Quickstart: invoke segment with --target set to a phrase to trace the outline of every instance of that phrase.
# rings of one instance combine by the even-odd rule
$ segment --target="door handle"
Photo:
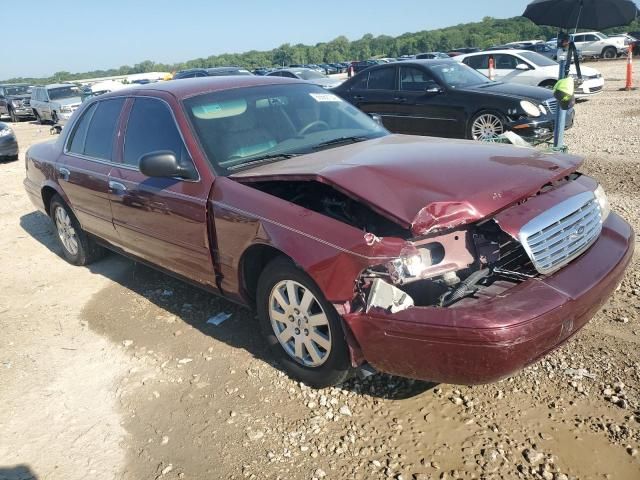
[[[66,181],[68,181],[70,176],[70,172],[67,168],[63,167],[60,167],[58,171],[59,171],[60,178]]]
[[[394,97],[393,100],[400,103],[406,103],[407,101],[407,99],[403,97]]]
[[[357,95],[352,98],[357,101],[364,100],[364,97],[362,96]]]
[[[125,193],[127,189],[125,185],[119,182],[113,181],[109,181],[108,184],[110,190],[114,193],[119,194],[123,194]]]

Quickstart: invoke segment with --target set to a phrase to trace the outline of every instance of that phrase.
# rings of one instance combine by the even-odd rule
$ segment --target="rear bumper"
[[[604,303],[621,281],[634,250],[634,233],[630,226],[613,212],[606,221],[600,238],[587,252],[556,273],[545,278],[526,281],[495,298],[456,308],[415,307],[395,314],[389,314],[378,310],[365,313],[348,314],[344,317],[360,346],[365,359],[378,370],[405,377],[457,384],[477,384],[493,382],[510,375],[539,359],[566,341],[586,324]]]
[[[26,192],[33,205],[40,211],[47,214],[44,204],[41,192],[37,185],[36,185],[28,178],[24,178],[23,185]]]

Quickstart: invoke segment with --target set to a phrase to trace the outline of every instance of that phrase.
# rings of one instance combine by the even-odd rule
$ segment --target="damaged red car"
[[[514,373],[562,344],[584,326],[619,284],[633,253],[634,233],[628,224],[610,210],[607,198],[597,181],[579,172],[581,158],[509,146],[391,134],[372,119],[328,91],[305,82],[273,77],[227,77],[165,82],[100,96],[83,103],[57,140],[32,146],[27,153],[25,187],[34,204],[51,217],[66,260],[81,266],[98,259],[108,247],[233,300],[255,308],[264,335],[287,374],[316,387],[338,384],[359,368],[432,381],[465,384],[492,382]]]

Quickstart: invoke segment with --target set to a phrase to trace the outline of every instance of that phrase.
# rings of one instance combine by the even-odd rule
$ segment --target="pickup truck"
[[[262,336],[287,374],[316,388],[341,383],[359,368],[440,382],[468,384],[493,382],[523,368],[564,343],[583,327],[617,287],[632,256],[635,242],[632,228],[610,209],[605,192],[595,179],[579,174],[580,157],[496,144],[389,134],[379,123],[325,89],[297,79],[249,76],[208,78],[148,85],[102,95],[85,101],[56,140],[34,145],[26,152],[25,190],[36,207],[51,217],[64,259],[75,265],[86,265],[103,257],[106,248],[126,255],[256,311]]]
[[[25,84],[11,84],[7,85],[0,85],[0,117],[3,115],[8,115],[13,123],[16,123],[23,119],[33,117],[33,113],[30,106],[31,90],[29,86]]]

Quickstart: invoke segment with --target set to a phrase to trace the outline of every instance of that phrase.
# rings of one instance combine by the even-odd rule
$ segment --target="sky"
[[[0,54],[0,78],[48,76],[59,71],[80,72],[130,65],[146,60],[170,63],[224,53],[239,53],[250,50],[269,50],[285,43],[313,44],[331,40],[342,34],[354,41],[366,33],[396,36],[402,33],[433,29],[480,20],[484,17],[508,18],[522,14],[529,0],[320,0],[66,0],[30,0],[27,9],[24,0],[0,0],[3,22],[1,29],[3,39]]]

